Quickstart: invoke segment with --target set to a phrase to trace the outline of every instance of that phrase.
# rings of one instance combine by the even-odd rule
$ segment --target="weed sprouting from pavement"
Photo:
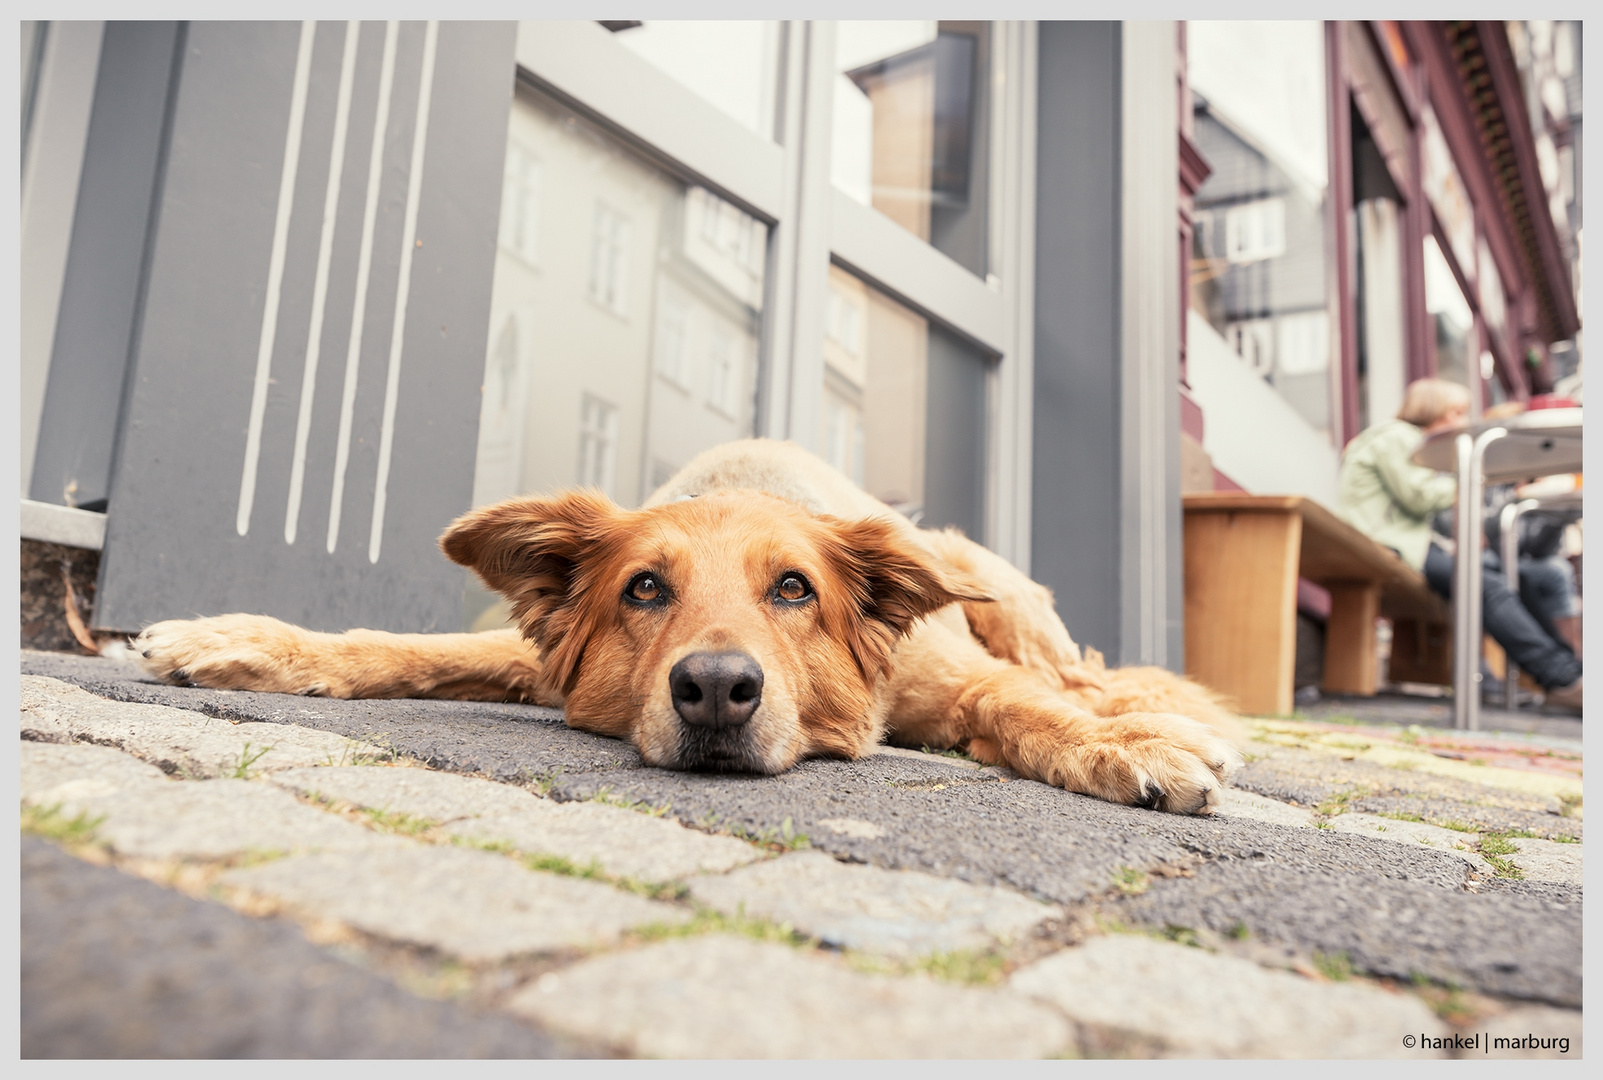
[[[434,820],[383,809],[361,808],[360,812],[365,816],[374,827],[382,831],[394,834],[417,837],[438,827],[441,823]]]
[[[1579,844],[1581,841],[1573,835],[1567,834],[1557,834],[1549,838],[1553,843],[1573,844]]]
[[[849,950],[845,955],[846,962],[854,969],[867,974],[898,976],[923,974],[942,981],[979,986],[999,984],[1004,978],[1007,970],[1007,958],[996,950],[959,950],[940,952],[909,958],[895,958]]]
[[[1196,930],[1190,927],[1174,924],[1166,924],[1162,932],[1163,937],[1171,941],[1194,948],[1205,948]]]
[[[1235,922],[1227,933],[1227,936],[1234,940],[1247,940],[1250,936],[1250,931],[1244,922],[1239,920]]]
[[[1345,951],[1330,953],[1315,951],[1312,958],[1315,968],[1326,978],[1332,981],[1346,981],[1352,978],[1354,970],[1349,954]]]
[[[1524,872],[1506,856],[1518,853],[1518,847],[1511,842],[1511,837],[1515,835],[1513,831],[1489,832],[1480,837],[1478,851],[1482,858],[1492,866],[1498,877],[1517,880],[1524,879]]]
[[[521,861],[530,870],[548,872],[566,876],[587,879],[603,877],[604,873],[599,861],[592,860],[581,866],[565,856],[541,853],[523,855]]]
[[[610,787],[602,787],[584,800],[629,810],[654,817],[662,817],[672,808],[670,803],[651,804],[641,800],[633,800],[613,794]]]
[[[636,928],[631,935],[647,943],[676,938],[700,936],[715,933],[722,933],[745,937],[757,941],[781,944],[799,948],[811,948],[818,944],[818,940],[796,930],[791,924],[746,915],[742,904],[733,915],[698,906],[691,920],[678,924],[655,923]]]
[[[236,779],[249,779],[251,775],[250,767],[268,753],[273,750],[274,746],[266,746],[259,749],[253,754],[251,750],[252,745],[248,740],[238,756],[230,777]]]
[[[1148,875],[1143,871],[1125,866],[1119,866],[1112,873],[1113,882],[1120,892],[1128,896],[1140,895],[1146,891],[1150,883]]]
[[[1351,803],[1370,794],[1370,789],[1362,787],[1352,787],[1328,796],[1314,807],[1314,815],[1328,819],[1348,812],[1351,808]]]
[[[42,806],[24,803],[21,808],[21,831],[57,843],[72,846],[90,845],[99,841],[95,830],[105,820],[105,816],[92,817],[85,811],[70,818],[66,816],[61,804]]]
[[[781,852],[807,849],[812,846],[809,835],[796,832],[792,818],[786,817],[778,828],[751,829],[737,823],[728,827],[728,834],[761,847]]]
[[[1579,793],[1565,793],[1558,796],[1558,800],[1560,804],[1560,815],[1564,817],[1576,817],[1582,808],[1583,798]]]

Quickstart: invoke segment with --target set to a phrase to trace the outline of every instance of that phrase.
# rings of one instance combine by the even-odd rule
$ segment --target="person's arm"
[[[1409,459],[1413,447],[1404,442],[1393,442],[1374,456],[1377,473],[1393,500],[1414,517],[1424,517],[1452,506],[1456,499],[1457,481],[1451,474],[1440,474],[1429,468],[1413,464]]]

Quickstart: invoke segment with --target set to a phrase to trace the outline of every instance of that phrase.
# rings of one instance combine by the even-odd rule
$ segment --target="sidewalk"
[[[351,702],[158,686],[111,660],[22,653],[23,1056],[1282,1057],[1488,1057],[1488,1040],[1525,1040],[1489,1056],[1581,1057],[1581,750],[1482,737],[1481,753],[1436,744],[1446,733],[1352,721],[1257,721],[1249,758],[1218,816],[1198,820],[1109,805],[954,757],[891,749],[858,763],[814,761],[773,779],[685,774],[646,768],[628,744],[566,729],[553,709],[461,702]]]

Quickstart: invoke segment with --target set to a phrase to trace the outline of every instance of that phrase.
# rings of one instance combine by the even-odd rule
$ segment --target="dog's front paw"
[[[1124,804],[1183,814],[1210,815],[1219,803],[1227,777],[1242,761],[1240,753],[1225,739],[1205,725],[1182,715],[1128,714],[1108,719],[1086,742],[1065,750],[1060,770],[1068,788]]]
[[[304,694],[327,694],[331,690],[306,663],[310,633],[271,617],[233,614],[192,620],[170,620],[151,625],[133,640],[131,649],[146,671],[165,681],[177,685]]]

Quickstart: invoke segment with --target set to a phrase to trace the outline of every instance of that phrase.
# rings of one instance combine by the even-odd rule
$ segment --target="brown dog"
[[[237,615],[153,624],[134,643],[149,671],[191,685],[361,698],[422,697],[527,701],[564,706],[571,727],[632,740],[648,764],[670,768],[778,774],[808,756],[858,758],[884,740],[911,747],[962,748],[979,761],[1006,764],[1025,777],[1113,801],[1185,813],[1211,813],[1228,772],[1240,761],[1234,720],[1208,691],[1159,668],[1107,669],[1094,651],[1083,657],[1053,610],[1050,594],[997,556],[955,532],[920,531],[817,458],[791,444],[749,439],[707,451],[633,512],[589,491],[513,500],[464,514],[441,538],[442,549],[506,598],[519,628],[478,634],[315,633],[264,617]]]

